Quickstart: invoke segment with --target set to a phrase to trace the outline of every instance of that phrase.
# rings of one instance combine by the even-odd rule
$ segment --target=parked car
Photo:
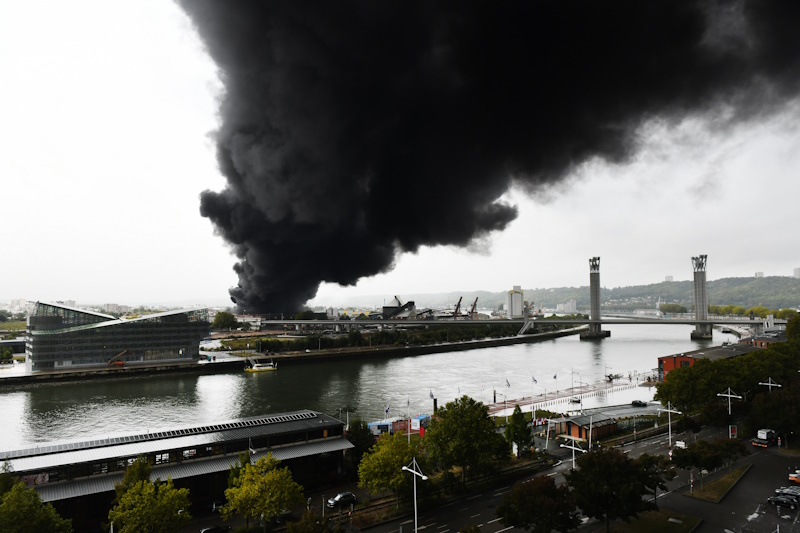
[[[647,402],[639,400],[635,400],[631,402],[631,405],[634,407],[645,407],[647,406]]]
[[[781,487],[775,490],[775,494],[778,495],[782,494],[791,496],[800,497],[800,486],[791,486],[789,487]]]
[[[778,505],[788,507],[792,510],[796,509],[797,505],[797,501],[794,497],[786,495],[775,495],[777,496],[772,496],[766,499],[771,505]]]
[[[355,495],[351,492],[342,492],[331,498],[327,502],[327,507],[332,508],[353,504],[357,504],[357,499]]]

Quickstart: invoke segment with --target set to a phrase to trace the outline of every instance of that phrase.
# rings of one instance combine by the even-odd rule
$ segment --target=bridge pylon
[[[579,334],[580,340],[587,340],[600,339],[610,337],[610,331],[602,330],[599,321],[601,319],[600,306],[600,276],[599,271],[600,257],[594,257],[589,259],[590,267],[590,320],[599,322],[589,324],[589,330]]]
[[[706,281],[706,273],[707,255],[700,255],[692,258],[694,274],[694,297],[695,319],[700,320],[708,320],[708,299]],[[712,339],[712,326],[709,324],[697,324],[690,336],[691,340]]]

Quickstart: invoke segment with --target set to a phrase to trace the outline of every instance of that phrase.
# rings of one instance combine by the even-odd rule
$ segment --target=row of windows
[[[152,465],[159,465],[228,454],[236,454],[246,451],[251,445],[255,448],[264,448],[275,447],[290,444],[297,444],[324,438],[343,435],[343,429],[340,425],[333,428],[316,430],[304,433],[298,433],[268,437],[260,437],[245,441],[232,442],[170,451],[165,451],[148,455],[148,462]],[[29,486],[38,485],[91,476],[123,471],[136,460],[136,456],[105,461],[84,463],[63,466],[45,471],[26,474],[19,478]]]

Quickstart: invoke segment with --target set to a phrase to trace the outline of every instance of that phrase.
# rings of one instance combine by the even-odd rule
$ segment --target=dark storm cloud
[[[391,268],[397,253],[417,250],[421,245],[466,245],[494,230],[504,229],[517,215],[516,207],[499,200],[514,182],[532,190],[560,180],[577,165],[593,157],[622,163],[636,150],[635,129],[651,118],[675,119],[726,107],[737,120],[772,111],[798,92],[799,2],[560,1],[462,2],[180,0],[219,69],[224,88],[217,136],[219,165],[229,184],[222,192],[203,192],[200,211],[236,249],[239,285],[230,294],[247,311],[292,311],[314,296],[321,281],[348,284]]]

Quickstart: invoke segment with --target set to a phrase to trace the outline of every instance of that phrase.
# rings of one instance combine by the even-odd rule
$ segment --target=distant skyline
[[[85,0],[76,2],[0,3],[0,65],[6,81],[0,103],[0,163],[4,254],[0,278],[0,300],[72,300],[85,304],[159,305],[229,305],[228,289],[237,282],[230,250],[199,211],[199,193],[223,187],[210,134],[217,126],[218,78],[183,12],[174,3],[155,0],[124,3]],[[795,228],[800,187],[800,103],[796,100],[772,116],[755,117],[733,128],[719,128],[716,116],[695,117],[674,123],[653,118],[638,129],[640,151],[624,166],[595,161],[579,165],[568,181],[553,189],[530,191],[515,189],[503,199],[518,206],[519,216],[505,229],[466,249],[451,247],[421,248],[418,253],[401,255],[392,271],[362,280],[353,288],[324,284],[309,305],[338,305],[354,295],[378,296],[484,290],[491,291],[588,285],[588,258],[600,255],[601,284],[607,288],[658,283],[670,274],[676,282],[692,278],[691,256],[708,254],[707,277],[791,276],[800,265],[800,236]],[[405,213],[401,204],[392,216],[420,217],[436,225],[437,213]],[[319,257],[318,261],[348,262],[347,256]]]

